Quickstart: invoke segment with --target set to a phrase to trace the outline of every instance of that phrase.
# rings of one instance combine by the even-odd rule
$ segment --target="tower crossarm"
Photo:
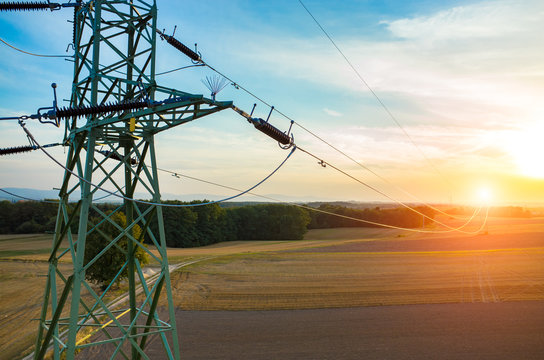
[[[72,131],[72,136],[82,132],[87,132],[94,128],[99,128],[109,133],[124,133],[136,136],[143,136],[157,133],[191,121],[220,111],[231,107],[233,102],[229,101],[219,102],[205,98],[201,95],[189,95],[179,98],[174,98],[159,102],[152,103],[146,108],[131,112],[126,112],[115,116],[99,118],[89,120],[86,124]]]

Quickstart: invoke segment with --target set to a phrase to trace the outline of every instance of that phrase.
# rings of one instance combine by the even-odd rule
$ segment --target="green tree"
[[[227,210],[236,225],[238,240],[298,240],[302,239],[307,230],[307,226],[310,221],[310,218],[306,210],[294,206],[278,204],[259,204],[261,205],[246,206],[238,208],[231,208]]]
[[[124,235],[116,244],[109,248],[102,256],[92,263],[86,271],[85,278],[90,281],[100,285],[105,289],[114,280],[116,276],[127,261],[127,253],[129,238]],[[110,222],[105,221],[87,236],[85,250],[84,263],[87,264],[93,259],[121,233],[121,230]],[[134,257],[142,266],[148,263],[148,258],[146,252],[134,243]],[[126,216],[121,212],[117,212],[111,215],[110,219],[124,230],[127,225]],[[131,228],[131,235],[143,245],[143,238],[140,226],[136,225]],[[125,267],[123,271],[116,279],[117,283],[128,276],[127,268]]]

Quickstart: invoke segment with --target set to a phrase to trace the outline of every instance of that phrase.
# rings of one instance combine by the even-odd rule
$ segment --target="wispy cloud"
[[[324,108],[323,111],[328,115],[334,117],[341,117],[343,114],[337,111],[326,108]]]
[[[535,1],[515,3],[508,1],[496,1],[456,7],[425,16],[382,22],[394,39],[378,40],[363,40],[356,38],[336,37],[336,42],[374,90],[380,95],[392,93],[419,106],[433,115],[436,121],[442,119],[472,125],[476,120],[481,126],[491,126],[527,116],[538,101],[536,94],[544,90],[544,82],[534,81],[544,77],[541,60],[544,52],[537,34],[541,34],[544,3]],[[281,43],[255,36],[254,40],[248,40],[249,51],[244,54],[259,71],[323,86],[332,87],[345,92],[368,93],[368,89],[359,80],[327,40],[318,36],[311,39],[289,36],[283,39]]]

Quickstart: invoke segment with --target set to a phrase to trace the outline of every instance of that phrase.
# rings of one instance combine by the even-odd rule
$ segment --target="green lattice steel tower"
[[[74,73],[70,109],[65,111],[65,144],[68,148],[65,173],[59,194],[60,203],[36,345],[35,359],[42,359],[53,345],[55,360],[65,354],[67,359],[72,359],[80,348],[109,344],[112,358],[118,355],[124,358],[148,359],[145,345],[149,335],[158,334],[164,346],[164,358],[179,359],[180,355],[171,288],[161,207],[156,205],[143,205],[127,200],[110,214],[103,213],[93,202],[93,197],[100,192],[94,185],[113,190],[127,198],[133,198],[135,191],[147,193],[152,202],[160,203],[154,135],[159,132],[230,107],[232,102],[219,102],[157,85],[155,80],[156,38],[156,2],[131,0],[104,1],[96,0],[75,8],[74,21]],[[100,295],[85,278],[85,270],[110,248],[117,245],[122,238],[128,238],[125,267],[128,271],[129,302],[124,308],[117,308],[105,301],[109,289]],[[156,283],[146,280],[139,262],[134,253],[137,247],[143,248],[160,266],[160,273]],[[86,237],[95,232],[107,239],[108,244],[98,256],[85,264],[84,257]],[[135,238],[132,230],[137,224],[159,250],[156,256],[142,245],[142,238]],[[160,319],[156,310],[160,294],[165,294],[168,307],[165,318]],[[112,238],[100,230],[100,224],[108,222],[117,228],[118,234]],[[111,220],[113,214],[121,211],[126,213],[127,223],[125,229]],[[94,343],[86,335],[97,330],[102,338]],[[128,104],[123,110],[109,111],[110,104]],[[159,232],[152,232],[149,227],[150,222],[157,220]],[[76,111],[77,107],[91,109],[84,117]],[[73,240],[72,227],[78,222],[77,241]],[[67,251],[59,251],[62,240],[69,242]],[[75,204],[69,202],[69,197],[81,199]],[[89,218],[91,213],[96,214],[98,220]],[[137,101],[140,105],[132,106]]]

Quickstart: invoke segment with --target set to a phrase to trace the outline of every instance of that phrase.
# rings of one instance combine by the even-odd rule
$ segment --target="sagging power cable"
[[[103,197],[112,196],[125,200],[137,203],[151,205],[166,207],[191,207],[202,206],[231,200],[245,194],[249,194],[256,195],[250,192],[266,181],[282,167],[295,151],[298,147],[294,146],[282,163],[271,173],[258,183],[250,188],[235,195],[220,200],[203,203],[187,204],[171,204],[157,203],[130,198],[109,190],[103,188],[85,179],[66,167],[57,160],[38,143],[30,131],[26,127],[23,121],[19,121],[20,125],[27,135],[43,153],[59,166],[80,180],[87,183],[95,188],[109,194]],[[447,231],[436,231],[406,228],[350,217],[298,204],[293,205],[310,210],[328,214],[334,216],[350,219],[356,221],[383,227],[401,230],[424,233],[441,233],[454,231],[458,231],[462,228],[468,225],[468,223],[456,229],[446,226],[451,229]],[[279,202],[278,200],[268,197],[260,196],[268,199]],[[433,219],[437,224],[445,225]],[[460,231],[465,233],[475,233]],[[167,170],[160,169],[162,172]]]
[[[125,196],[103,188],[80,176],[74,171],[69,169],[52,156],[48,151],[39,144],[31,132],[26,127],[25,123],[19,119],[19,123],[25,133],[47,157],[67,172],[96,189],[100,190],[108,194],[127,201],[141,204],[168,207],[192,207],[208,205],[222,202],[234,199],[243,195],[254,189],[266,181],[278,171],[287,161],[298,147],[293,146],[291,151],[290,151],[285,159],[281,162],[279,166],[259,182],[248,189],[238,194],[220,200],[194,204],[168,204],[139,200]]]
[[[13,49],[24,54],[38,57],[53,58],[71,58],[74,56],[64,55],[54,55],[38,54],[26,51],[16,47],[12,45],[6,41],[4,39],[0,38],[0,42]]]
[[[300,147],[297,148],[301,151],[305,153],[317,160],[320,165],[324,167],[328,166],[364,186],[394,202],[420,215],[445,227],[455,231],[459,230],[458,228],[454,228],[448,225],[438,221],[429,216],[406,204],[400,201],[393,198],[376,188],[364,182],[343,170],[308,151]],[[470,222],[477,212],[475,212],[468,222]]]
[[[487,211],[486,213],[486,217],[483,223],[477,231],[459,231],[469,225],[482,208],[476,209],[474,213],[467,222],[459,227],[448,230],[425,230],[414,228],[408,228],[375,222],[340,214],[309,206],[300,204],[287,202],[268,196],[258,194],[254,192],[248,192],[247,194],[280,204],[295,206],[310,211],[317,212],[332,216],[367,224],[393,229],[419,233],[439,234],[450,233],[456,231],[471,235],[479,233],[485,225],[487,221]],[[202,179],[177,172],[159,168],[157,170],[168,173],[177,178],[181,177],[208,184],[212,185],[233,191],[242,191],[237,188]]]
[[[274,111],[288,120],[293,124],[297,126],[350,160],[359,166],[368,171],[383,181],[401,191],[407,195],[436,211],[445,215],[452,216],[429,204],[426,204],[414,195],[394,184],[366,166],[322,138],[279,110],[263,99],[235,81],[226,75],[205,62],[199,54],[195,55],[192,51],[188,52],[188,47],[182,44],[184,46],[175,46],[179,50],[192,59],[198,55],[198,63],[207,67],[229,81],[238,89],[241,89],[248,94],[271,109],[271,112]],[[174,40],[172,35],[167,37],[162,32],[157,31],[161,36],[165,36],[166,40],[170,39],[169,43],[174,44],[182,43],[175,39]],[[410,209],[413,208],[400,201],[396,200],[394,201]]]
[[[46,200],[39,200],[33,199],[19,195],[13,193],[2,188],[0,188],[0,191],[9,195],[25,200],[38,202],[49,203],[57,204],[59,203],[58,201]]]

